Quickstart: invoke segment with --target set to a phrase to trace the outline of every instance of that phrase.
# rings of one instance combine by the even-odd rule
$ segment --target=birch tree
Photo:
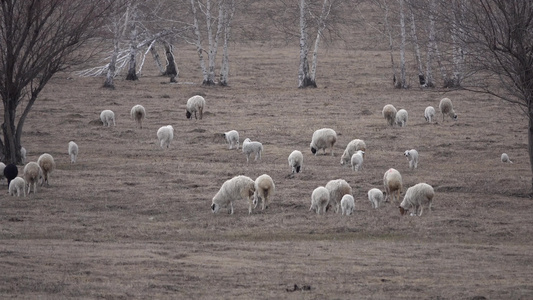
[[[67,67],[81,63],[79,49],[94,36],[97,29],[104,24],[105,14],[109,12],[110,2],[106,0],[71,0],[67,1],[57,0],[42,1],[36,0],[19,1],[11,0],[0,1],[0,60],[0,95],[2,99],[4,121],[2,125],[3,139],[0,139],[0,155],[6,163],[21,163],[20,151],[23,126],[41,91],[55,74]]]
[[[126,23],[131,27],[130,39],[129,44],[129,60],[128,64],[129,64],[126,80],[134,80],[132,81],[138,80],[137,71],[136,59],[137,55],[137,41],[138,37],[137,22],[137,2],[132,0],[129,4],[126,14],[127,19]]]

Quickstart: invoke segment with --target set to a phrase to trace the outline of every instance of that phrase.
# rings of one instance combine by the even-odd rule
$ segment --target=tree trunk
[[[108,64],[106,78],[103,87],[113,89],[115,88],[114,83],[114,78],[116,75],[116,65],[118,56],[119,48],[120,30],[120,26],[118,20],[114,20],[113,26],[114,26],[113,48],[113,52],[112,54],[110,63]]]
[[[411,22],[411,34],[413,41],[415,53],[415,57],[417,61],[418,71],[419,82],[420,86],[424,86],[426,85],[426,81],[424,76],[423,65],[420,52],[420,48],[417,34],[416,29],[416,23],[412,5],[410,2],[408,3],[409,7]]]
[[[304,88],[310,86],[317,86],[311,80],[309,73],[308,50],[308,42],[307,23],[305,13],[306,15],[306,0],[300,0],[300,61],[298,75],[298,88]]]
[[[451,87],[457,88],[461,86],[463,77],[464,53],[464,47],[463,42],[464,38],[461,33],[461,27],[460,22],[462,22],[463,13],[464,9],[464,3],[460,0],[458,5],[455,0],[452,3],[452,25],[451,34],[453,45],[453,75],[451,79]]]
[[[320,39],[323,33],[323,31],[326,27],[326,21],[330,11],[331,7],[331,2],[329,6],[328,4],[329,0],[324,0],[320,17],[319,18],[319,24],[315,41],[314,45],[312,62],[310,76],[311,86],[317,88],[316,81],[316,73],[317,67],[318,51]]]
[[[136,4],[134,4],[131,11],[131,34],[130,43],[129,66],[127,75],[125,80],[132,80],[134,81],[138,79],[136,68],[137,45],[137,34],[138,34],[136,25],[137,21],[136,14],[137,16],[137,11]]]
[[[235,1],[231,0],[228,8],[226,3],[224,11],[224,41],[222,59],[220,75],[219,85],[224,86],[228,86],[229,68],[228,44],[230,38],[231,28],[231,21],[233,18],[235,10]]]
[[[194,31],[196,38],[196,47],[200,65],[203,76],[203,81],[202,85],[208,82],[208,73],[206,68],[204,59],[203,54],[204,51],[201,44],[201,35],[199,27],[197,12],[195,1],[196,0],[191,0],[191,6],[193,17],[193,25]]]
[[[533,103],[530,103],[529,108],[528,139],[528,151],[530,163],[530,167],[533,175]],[[533,178],[532,176],[530,195],[530,197],[533,197]]]
[[[404,7],[403,9],[404,4],[404,0],[399,0],[400,6],[400,26],[401,32],[400,55],[400,80],[399,87],[405,89],[409,88],[408,87],[406,77],[406,72],[405,51],[406,39],[405,20]]]
[[[12,96],[8,96],[10,97],[4,103],[4,122],[2,125],[2,130],[4,134],[4,158],[6,164],[11,163],[18,163],[20,159],[20,152],[19,155],[19,160],[17,160],[17,153],[16,149],[20,149],[20,145],[15,144],[17,140],[15,134],[16,130],[15,125],[16,105],[13,103],[17,100],[12,99]]]
[[[427,46],[427,50],[426,73],[426,87],[434,87],[434,81],[432,65],[433,63],[433,58],[435,51],[435,23],[434,14],[435,4],[435,0],[431,0],[429,4],[429,30]]]
[[[150,53],[151,53],[155,63],[160,72],[161,76],[165,74],[165,69],[162,64],[161,61],[159,54],[157,51],[155,44],[153,44],[150,48]]]
[[[164,75],[169,76],[170,78],[170,82],[174,82],[173,83],[177,82],[177,78],[179,73],[179,71],[176,65],[173,52],[173,45],[167,42],[164,42],[165,54],[167,63],[166,68]]]

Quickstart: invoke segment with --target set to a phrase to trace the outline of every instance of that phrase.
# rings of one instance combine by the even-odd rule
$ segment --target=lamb
[[[432,205],[434,194],[434,190],[432,186],[426,183],[419,183],[407,189],[405,196],[399,207],[401,216],[402,215],[406,214],[411,207],[414,207],[414,215],[421,216],[423,211],[423,205],[428,204],[429,211],[433,210],[432,209]]]
[[[396,116],[397,112],[396,108],[392,105],[390,104],[388,104],[384,106],[382,112],[383,117],[385,118],[388,124],[388,125],[393,126],[396,120]]]
[[[347,194],[343,196],[341,200],[341,208],[342,210],[341,215],[345,215],[348,216],[352,214],[355,209],[355,204],[354,197],[351,195]]]
[[[3,171],[4,176],[7,180],[8,186],[8,188],[10,183],[18,174],[18,169],[16,165],[11,163],[6,165]]]
[[[368,191],[368,199],[371,203],[373,208],[377,209],[384,200],[384,193],[380,190],[376,188],[373,188]]]
[[[315,210],[317,214],[325,214],[327,206],[330,200],[329,197],[329,192],[325,187],[321,186],[319,186],[313,190],[311,197],[311,206],[309,210],[310,211]]]
[[[435,110],[435,108],[431,106],[427,106],[424,112],[424,116],[427,122],[432,123],[434,117],[436,113]]]
[[[321,148],[326,155],[326,149],[329,148],[331,149],[331,156],[334,156],[333,147],[337,139],[336,133],[333,129],[327,128],[323,128],[315,131],[312,136],[312,140],[310,144],[311,151],[315,156]]]
[[[513,163],[510,159],[507,153],[502,153],[501,157],[501,161],[505,163],[505,162],[512,163]]]
[[[243,175],[239,175],[232,178],[224,182],[219,190],[213,198],[211,208],[213,213],[217,213],[222,207],[227,207],[229,203],[228,213],[232,214],[234,213],[233,202],[241,198],[252,203],[252,198],[255,192],[255,181],[248,177]],[[251,204],[249,211],[251,214]]]
[[[252,141],[248,138],[247,138],[243,141],[242,148],[242,152],[246,154],[247,163],[249,162],[249,158],[252,153],[256,154],[255,155],[255,159],[253,160],[257,161],[258,158],[261,159],[261,155],[263,151],[263,146],[260,142],[256,141]]]
[[[25,148],[23,147],[22,146],[20,150],[21,156],[21,163],[24,164],[26,163],[27,152]]]
[[[458,116],[457,115],[454,111],[453,107],[452,102],[449,98],[442,98],[439,104],[439,108],[442,115],[443,121],[443,123],[445,119],[445,115],[447,115],[454,120],[457,120]]]
[[[49,176],[51,173],[55,168],[55,162],[52,156],[53,155],[47,154],[49,153],[44,153],[39,157],[37,162],[41,168],[42,170],[42,176],[41,185],[47,184],[45,185],[49,187]]]
[[[144,118],[145,120],[146,113],[145,108],[141,105],[136,105],[134,106],[133,106],[130,112],[131,118],[133,118],[142,130],[142,122]]]
[[[295,150],[289,155],[288,160],[289,165],[292,169],[292,173],[298,173],[300,172],[303,165],[303,155],[301,151]]]
[[[328,206],[335,207],[335,213],[338,213],[339,209],[339,206],[343,196],[347,194],[352,195],[352,189],[350,185],[343,179],[338,179],[334,180],[330,180],[325,187],[329,192],[329,202]]]
[[[173,134],[174,130],[172,126],[171,125],[167,125],[167,126],[160,127],[157,132],[157,136],[160,143],[160,146],[162,149],[169,148],[171,143],[173,139]]]
[[[38,181],[42,178],[42,170],[38,163],[34,162],[30,162],[25,165],[24,170],[24,178],[26,183],[28,187],[28,195],[30,194],[32,183],[33,185],[33,189],[35,195],[37,192],[37,185]]]
[[[78,146],[74,141],[70,141],[68,145],[68,153],[71,159],[71,163],[75,163],[77,159],[78,151]]]
[[[355,171],[359,171],[361,170],[363,166],[363,162],[364,152],[360,150],[357,151],[357,152],[352,155],[351,160],[352,169]]]
[[[385,199],[386,203],[389,200],[394,203],[396,198],[399,203],[400,198],[400,194],[402,190],[402,178],[400,173],[395,169],[391,168],[385,172],[383,181],[386,195]]]
[[[23,178],[21,177],[15,177],[11,182],[9,185],[9,195],[11,196],[15,196],[15,192],[17,193],[17,197],[20,197],[21,191],[21,189],[24,196],[25,197],[26,196],[25,189],[25,182]]]
[[[186,115],[187,119],[192,119],[192,114],[194,113],[195,120],[196,119],[198,119],[197,114],[198,112],[199,116],[199,119],[202,119],[203,115],[203,111],[205,106],[205,99],[201,96],[199,94],[188,99],[186,107]]]
[[[116,126],[115,121],[115,115],[113,111],[109,110],[103,110],[100,115],[100,120],[102,121],[103,125],[108,127],[112,125],[111,124],[112,122],[113,126]]]
[[[348,164],[351,160],[352,155],[359,150],[362,150],[364,153],[366,150],[366,145],[364,141],[360,139],[355,139],[351,141],[350,141],[346,147],[342,155],[340,163],[341,165]]]
[[[397,111],[395,121],[397,125],[401,127],[405,127],[407,125],[408,117],[408,113],[405,109],[401,109]]]
[[[235,130],[231,130],[229,131],[224,133],[224,136],[226,140],[229,145],[229,149],[233,149],[234,145],[238,151],[239,147],[239,133]]]
[[[404,154],[407,158],[409,162],[409,169],[416,169],[418,164],[419,159],[419,155],[417,151],[418,150],[412,149],[410,150],[406,150],[404,153]]]
[[[260,200],[262,203],[262,210],[269,207],[273,193],[275,192],[275,185],[271,177],[266,174],[264,174],[256,178],[254,186],[255,190],[253,203],[255,210]],[[250,204],[249,213],[251,213],[252,209]]]

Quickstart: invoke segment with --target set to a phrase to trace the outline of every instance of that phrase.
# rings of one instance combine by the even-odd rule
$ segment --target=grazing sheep
[[[424,116],[427,122],[432,123],[436,113],[435,110],[435,108],[431,106],[427,106],[424,112]]]
[[[196,119],[198,119],[197,114],[198,111],[199,115],[199,119],[202,119],[203,115],[203,111],[205,106],[205,99],[201,96],[197,95],[188,99],[187,103],[186,114],[187,119],[192,119],[192,114],[194,113],[195,120]]]
[[[37,162],[41,168],[42,170],[42,178],[41,185],[47,184],[45,185],[49,187],[49,176],[51,173],[55,168],[55,162],[53,158],[50,154],[46,153],[44,153],[39,157]]]
[[[133,118],[142,130],[142,122],[146,115],[146,113],[145,108],[141,105],[137,105],[133,106],[130,112],[131,118]]]
[[[77,159],[78,151],[78,146],[74,141],[70,141],[68,145],[68,153],[71,159],[71,163],[75,163]]]
[[[23,147],[22,146],[20,150],[21,156],[21,163],[24,164],[26,163],[27,152],[25,148]]]
[[[330,180],[325,187],[329,192],[329,202],[328,206],[334,207],[336,213],[338,213],[339,209],[340,202],[343,196],[347,194],[352,195],[352,189],[350,185],[343,179],[338,179],[334,180]]]
[[[0,162],[0,180],[4,179],[5,175],[4,177],[4,170],[6,166],[3,162]]]
[[[347,194],[343,196],[341,200],[341,208],[342,210],[341,215],[345,215],[347,216],[352,214],[355,209],[355,204],[354,197],[351,195]]]
[[[394,204],[396,198],[399,203],[400,198],[400,194],[402,190],[402,178],[400,173],[395,169],[391,168],[385,172],[383,181],[386,195],[385,200],[386,202],[390,200]]]
[[[4,176],[7,180],[8,186],[8,188],[10,183],[18,174],[18,169],[16,165],[11,163],[6,165],[3,171]]]
[[[336,133],[333,129],[327,128],[323,128],[315,131],[312,136],[312,140],[310,144],[311,151],[315,156],[321,148],[323,150],[326,155],[326,149],[329,148],[331,149],[331,156],[334,156],[333,147],[337,139]]]
[[[360,150],[359,150],[351,156],[351,165],[353,170],[355,171],[359,171],[361,170],[363,166],[363,162],[364,152]]]
[[[103,126],[107,126],[107,127],[111,126],[111,122],[113,125],[114,126],[116,126],[115,121],[115,115],[113,111],[109,110],[103,110],[100,115],[100,118],[103,124]]]
[[[313,190],[311,197],[311,206],[309,210],[310,211],[315,210],[317,214],[321,214],[319,213],[325,214],[327,206],[330,200],[329,197],[329,192],[325,187],[321,186],[319,186]]]
[[[405,196],[399,207],[401,215],[406,214],[411,207],[414,207],[414,215],[421,216],[423,211],[423,205],[428,204],[429,211],[433,210],[432,209],[432,203],[434,195],[434,190],[432,186],[428,184],[424,183],[419,183],[407,189]]]
[[[445,119],[445,115],[447,115],[454,120],[457,120],[458,116],[457,115],[454,111],[453,107],[452,102],[449,98],[442,98],[439,104],[439,108],[442,115],[443,121],[443,123]]]
[[[418,164],[419,158],[419,156],[417,150],[413,149],[409,150],[405,150],[404,154],[407,158],[409,162],[409,169],[416,169]]]
[[[9,185],[9,195],[11,196],[15,196],[15,192],[17,193],[17,197],[20,197],[21,191],[21,189],[24,196],[25,197],[26,196],[25,189],[25,182],[23,178],[21,177],[15,177],[11,182]]]
[[[507,153],[502,153],[501,157],[501,161],[505,163],[507,162],[509,163],[513,163],[510,159]]]
[[[38,193],[37,192],[37,185],[38,181],[42,178],[42,170],[38,163],[34,162],[30,162],[25,165],[24,170],[24,178],[26,183],[28,187],[28,195],[30,194],[32,183],[33,185],[34,194]]]
[[[242,148],[242,152],[246,154],[247,163],[249,162],[249,158],[252,153],[254,153],[255,157],[254,161],[257,161],[258,158],[261,159],[261,155],[263,151],[263,145],[259,142],[255,141],[251,141],[248,137],[243,141]]]
[[[397,112],[396,108],[392,105],[390,104],[388,104],[384,106],[382,112],[383,117],[385,118],[388,124],[388,125],[393,126],[396,120],[396,116]]]
[[[292,173],[298,173],[300,172],[303,165],[303,155],[301,151],[295,150],[289,155],[288,160],[289,165],[292,169]]]
[[[233,201],[237,200],[242,198],[243,199],[250,202],[250,207],[249,211],[251,214],[251,208],[252,198],[255,192],[255,182],[250,178],[246,176],[240,175],[232,178],[224,182],[221,187],[217,193],[213,198],[211,208],[213,213],[217,213],[222,207],[227,207],[229,203],[228,213],[233,214],[234,210],[233,205]]]
[[[275,192],[275,185],[271,177],[266,174],[264,174],[256,178],[254,186],[255,190],[253,203],[255,210],[260,200],[262,203],[262,210],[269,207],[273,193]],[[252,209],[250,204],[249,213],[251,213]]]
[[[384,200],[384,194],[381,190],[376,188],[373,188],[368,191],[368,199],[371,203],[373,208],[377,209]]]
[[[408,113],[405,109],[401,109],[397,111],[395,121],[397,125],[401,127],[405,127],[407,125],[408,117]]]
[[[360,139],[355,139],[351,141],[350,141],[346,147],[342,155],[340,163],[341,165],[348,164],[351,160],[352,155],[359,150],[362,150],[364,153],[366,150],[366,145],[364,141]]]
[[[225,131],[224,136],[226,140],[229,145],[229,149],[233,149],[234,145],[238,151],[239,147],[239,134],[236,130],[232,130],[227,132],[226,133]]]
[[[173,139],[173,134],[174,130],[172,126],[171,125],[167,125],[167,126],[160,127],[157,132],[157,136],[160,143],[160,146],[162,149],[169,148],[171,143]]]

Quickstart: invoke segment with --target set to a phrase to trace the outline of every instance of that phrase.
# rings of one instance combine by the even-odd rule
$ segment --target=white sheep
[[[401,109],[397,111],[395,121],[397,125],[401,127],[405,127],[407,125],[408,117],[408,113],[405,109]]]
[[[261,155],[263,151],[263,146],[260,142],[256,141],[252,141],[248,138],[247,138],[243,141],[242,146],[242,152],[246,155],[247,163],[249,162],[249,158],[252,153],[256,154],[255,155],[255,159],[253,160],[257,161],[258,158],[261,159]]]
[[[131,118],[134,119],[141,129],[142,129],[142,122],[144,118],[145,120],[146,114],[145,108],[141,105],[136,105],[134,106],[133,106],[130,112]]]
[[[77,144],[73,141],[70,141],[68,144],[68,153],[71,159],[71,163],[75,163],[77,159],[79,149]]]
[[[26,163],[27,151],[24,147],[21,147],[20,151],[21,155],[21,163],[24,164]]]
[[[45,153],[39,157],[37,162],[41,168],[42,170],[42,176],[41,185],[47,184],[45,185],[49,187],[49,178],[51,173],[55,168],[55,163],[54,159],[51,154]]]
[[[345,215],[348,216],[352,214],[354,212],[355,208],[355,201],[353,196],[348,194],[347,194],[343,196],[341,200],[341,208],[342,210],[341,215]]]
[[[270,201],[271,203],[271,198],[275,191],[275,185],[271,177],[266,174],[264,174],[256,178],[254,186],[255,190],[253,203],[255,210],[260,200],[262,203],[262,210],[269,207]],[[251,206],[249,208],[249,214],[252,211]]]
[[[311,206],[309,210],[310,211],[315,210],[317,214],[324,214],[326,213],[326,209],[330,200],[329,197],[329,192],[325,187],[321,186],[319,186],[313,190],[311,197]]]
[[[501,157],[501,161],[505,163],[507,162],[509,163],[513,163],[510,159],[507,153],[502,153]]]
[[[443,121],[443,123],[445,119],[445,115],[447,115],[454,120],[457,120],[458,116],[457,115],[454,111],[453,107],[452,102],[449,98],[442,98],[439,104],[439,108],[442,115]]]
[[[292,173],[299,173],[301,170],[303,166],[303,155],[301,151],[295,150],[293,151],[292,151],[288,158],[288,162],[290,167],[292,168]]]
[[[351,164],[353,171],[359,171],[361,170],[363,166],[363,162],[364,152],[360,150],[359,150],[351,156]]]
[[[388,104],[384,106],[382,112],[383,117],[385,118],[388,124],[388,125],[393,126],[396,120],[396,116],[397,112],[396,108],[392,105],[390,104]]]
[[[255,192],[255,182],[250,178],[246,176],[240,175],[232,178],[224,182],[219,190],[213,198],[211,208],[213,213],[217,213],[220,209],[229,206],[228,213],[233,214],[234,210],[233,206],[233,202],[239,199],[242,199],[250,203],[250,207],[249,212],[251,212],[251,208],[252,198]]]
[[[343,153],[340,162],[341,166],[342,165],[350,163],[352,155],[359,150],[361,150],[366,153],[366,145],[364,141],[360,139],[355,139],[351,141],[350,141],[346,147]]]
[[[324,187],[329,191],[329,202],[328,206],[334,207],[336,213],[338,213],[339,209],[340,202],[343,196],[347,194],[352,195],[352,189],[350,185],[343,179],[338,179],[334,180],[330,180]]]
[[[334,156],[333,149],[335,143],[337,139],[337,134],[333,129],[327,128],[323,128],[315,131],[312,136],[312,140],[310,144],[311,151],[315,156],[321,148],[326,155],[326,149],[329,148],[331,149],[331,156]]]
[[[25,189],[25,180],[21,177],[16,177],[10,182],[9,187],[9,195],[11,196],[15,196],[15,192],[17,193],[17,197],[20,197],[21,191],[21,189],[24,196],[25,197],[26,196]]]
[[[401,215],[406,214],[411,207],[414,207],[414,215],[421,216],[423,211],[423,205],[428,204],[429,211],[433,210],[432,209],[432,205],[434,194],[434,190],[432,186],[426,183],[419,183],[407,189],[405,196],[399,207]]]
[[[188,99],[186,107],[186,115],[187,119],[192,119],[192,114],[194,113],[195,120],[196,119],[198,119],[197,114],[198,112],[199,116],[199,119],[202,119],[203,115],[203,111],[205,107],[205,100],[202,96],[198,95],[196,95]]]
[[[406,150],[404,153],[404,154],[407,158],[409,163],[409,169],[416,169],[419,161],[419,155],[417,151],[418,150],[412,149],[410,150]]]
[[[112,125],[111,124],[112,122],[113,126],[116,126],[115,121],[115,115],[113,111],[109,110],[103,110],[100,115],[100,120],[102,121],[103,125],[108,127]]]
[[[435,108],[433,106],[429,106],[427,107],[426,107],[424,112],[424,116],[427,122],[432,123],[436,113]]]
[[[376,188],[373,188],[368,191],[368,199],[371,203],[373,208],[377,209],[380,205],[380,204],[384,202],[384,194],[380,189]]]
[[[169,148],[171,143],[173,139],[173,134],[174,130],[172,126],[170,125],[166,125],[168,126],[163,126],[158,129],[157,134],[158,139],[160,143],[160,147],[164,149]]]
[[[33,184],[33,190],[35,195],[37,192],[37,185],[38,181],[42,178],[42,170],[38,163],[34,162],[30,162],[25,165],[24,170],[24,178],[26,183],[28,187],[28,195],[29,195],[31,191],[31,187]]]
[[[383,180],[386,195],[385,200],[386,201],[390,200],[394,204],[396,198],[399,203],[400,198],[400,194],[402,190],[402,178],[400,172],[395,169],[391,168],[385,172]]]
[[[5,178],[4,174],[4,170],[6,166],[3,162],[0,162],[0,180],[4,179]]]
[[[229,131],[224,133],[224,136],[229,146],[229,149],[233,149],[234,145],[238,151],[239,147],[239,133],[235,130],[231,130]]]

